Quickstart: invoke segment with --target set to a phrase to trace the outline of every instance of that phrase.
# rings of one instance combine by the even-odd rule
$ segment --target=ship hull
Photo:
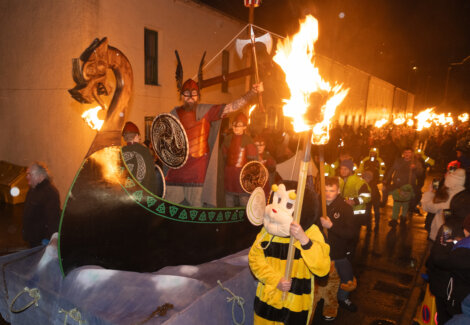
[[[87,265],[98,265],[105,268],[141,272],[154,272],[166,266],[186,264],[194,265],[204,263],[239,251],[248,247],[253,243],[258,229],[250,224],[246,217],[244,208],[210,209],[189,207],[168,202],[141,186],[128,170],[122,158],[120,147],[112,146],[95,152],[86,158],[77,174],[69,192],[62,213],[59,232],[59,259],[64,276],[76,267]]]

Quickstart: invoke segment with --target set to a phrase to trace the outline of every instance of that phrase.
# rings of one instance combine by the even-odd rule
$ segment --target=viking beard
[[[195,109],[197,105],[197,101],[192,101],[194,102],[189,103],[185,101],[183,104],[183,109],[187,111],[191,111]]]

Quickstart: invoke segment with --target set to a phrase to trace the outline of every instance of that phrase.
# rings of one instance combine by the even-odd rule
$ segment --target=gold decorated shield
[[[248,193],[251,193],[258,187],[264,188],[269,176],[268,171],[262,163],[258,161],[250,161],[244,165],[240,173],[240,184],[243,190]]]
[[[157,116],[152,123],[151,134],[151,139],[152,145],[158,157],[164,164],[170,168],[175,169],[181,168],[187,161],[189,151],[187,135],[180,121],[174,116],[168,113],[162,113]]]

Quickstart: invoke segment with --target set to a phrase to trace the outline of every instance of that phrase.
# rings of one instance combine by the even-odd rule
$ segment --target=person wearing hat
[[[263,83],[254,84],[251,90],[243,96],[226,105],[200,104],[200,85],[191,79],[186,80],[180,87],[182,72],[180,77],[177,70],[177,82],[183,104],[173,109],[170,113],[178,118],[186,132],[188,138],[189,154],[187,161],[180,169],[169,169],[166,177],[167,193],[166,197],[169,201],[194,206],[218,206],[217,194],[220,189],[218,185],[218,139],[221,119],[234,112],[246,106],[259,93],[263,91]],[[209,169],[216,172],[206,173]]]
[[[436,189],[431,185],[428,191],[424,193],[421,202],[424,211],[434,214],[434,218],[432,220],[430,225],[429,238],[433,241],[436,239],[437,233],[441,226],[446,222],[444,214],[444,211],[451,208],[451,203],[454,197],[465,189],[464,186],[466,177],[463,169],[458,168],[454,170],[450,170],[446,173],[443,186],[440,186]],[[468,211],[468,200],[465,205],[465,213]],[[461,217],[462,221],[466,214],[465,214]],[[454,212],[454,217],[457,216]]]
[[[245,133],[248,122],[246,115],[240,112],[235,117],[232,123],[232,127],[233,133],[226,137],[222,146],[222,151],[225,159],[224,178],[224,184],[226,204],[227,207],[246,206],[249,198],[249,193],[246,193],[242,188],[240,182],[240,174],[243,167],[247,162],[254,160],[258,160],[258,154],[257,149],[251,137]]]
[[[122,132],[122,136],[127,145],[122,147],[123,158],[129,170],[136,179],[141,184],[152,193],[159,193],[159,184],[154,165],[154,160],[148,148],[140,143],[140,132],[137,126],[129,121],[125,123]]]
[[[438,314],[438,324],[445,324],[454,315],[463,313],[461,305],[464,300],[470,293],[470,214],[467,214],[464,220],[452,218],[441,227],[438,234],[439,240],[436,240],[431,250],[429,259],[427,263],[430,282],[430,292],[436,296],[436,307]]]

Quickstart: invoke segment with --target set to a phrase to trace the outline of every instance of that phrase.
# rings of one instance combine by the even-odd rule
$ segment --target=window
[[[144,29],[145,63],[145,84],[154,85],[158,85],[158,32],[148,29]]]

